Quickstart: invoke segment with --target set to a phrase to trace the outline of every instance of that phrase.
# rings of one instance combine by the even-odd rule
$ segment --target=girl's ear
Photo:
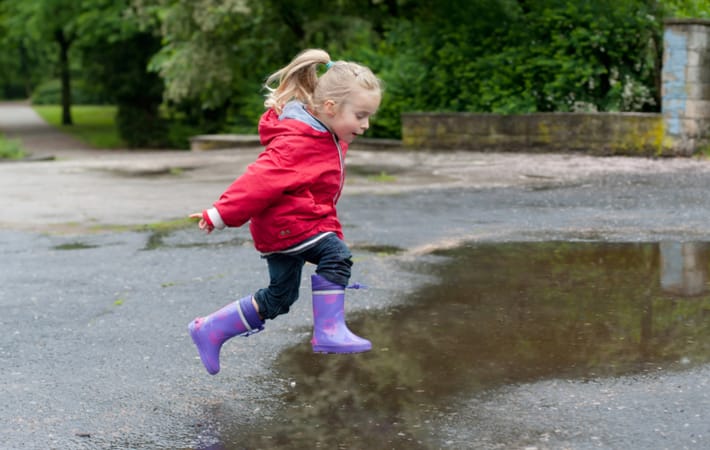
[[[336,115],[337,111],[337,104],[331,99],[327,99],[323,104],[323,109],[326,114],[327,115],[332,117]]]

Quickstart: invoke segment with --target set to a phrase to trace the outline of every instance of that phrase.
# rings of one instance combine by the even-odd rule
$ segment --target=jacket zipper
[[[344,185],[344,180],[345,176],[344,165],[342,150],[337,139],[335,135],[331,133],[331,137],[332,137],[338,151],[339,160],[340,168],[340,179],[339,188],[333,200],[333,205],[335,206],[341,195]]]

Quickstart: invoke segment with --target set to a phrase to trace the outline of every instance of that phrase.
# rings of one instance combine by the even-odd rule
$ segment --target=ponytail
[[[301,52],[285,67],[270,75],[267,79],[264,86],[269,91],[264,104],[266,108],[273,108],[279,113],[288,101],[296,99],[308,105],[312,104],[312,98],[318,81],[318,77],[316,69],[318,64],[327,64],[331,61],[328,53],[319,49],[309,49]],[[276,89],[270,86],[279,81]]]

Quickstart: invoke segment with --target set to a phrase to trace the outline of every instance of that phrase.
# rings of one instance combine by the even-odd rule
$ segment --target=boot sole
[[[326,346],[321,345],[317,346],[312,346],[314,353],[335,354],[343,354],[360,353],[369,351],[373,348],[370,346],[351,347],[333,346]]]

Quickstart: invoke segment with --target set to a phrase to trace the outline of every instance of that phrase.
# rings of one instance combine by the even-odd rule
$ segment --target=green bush
[[[54,105],[62,103],[61,96],[61,84],[59,79],[53,79],[40,84],[34,91],[31,98],[32,105]],[[99,93],[81,80],[74,80],[71,86],[72,91],[71,96],[73,105],[93,105],[108,104],[109,102],[107,98]]]
[[[172,121],[167,123],[167,134],[165,143],[168,148],[177,149],[189,149],[190,145],[189,139],[194,136],[202,133],[199,127],[194,126],[177,121]]]
[[[526,2],[505,2],[497,0],[452,0],[448,2],[421,3],[418,13],[391,23],[374,61],[368,61],[385,83],[385,95],[371,131],[377,136],[395,136],[400,134],[400,112],[420,111],[489,112],[507,114],[558,111],[659,111],[660,96],[655,83],[662,45],[662,23],[657,12],[646,2],[635,0],[597,0],[593,2],[553,0]]]
[[[167,129],[166,121],[159,116],[157,110],[153,111],[141,107],[124,104],[118,106],[118,111],[116,115],[116,124],[119,134],[131,148],[159,148],[164,147],[166,143]]]
[[[10,82],[4,85],[0,89],[0,97],[4,100],[18,100],[27,98],[27,92],[25,86],[21,84],[14,82]]]

